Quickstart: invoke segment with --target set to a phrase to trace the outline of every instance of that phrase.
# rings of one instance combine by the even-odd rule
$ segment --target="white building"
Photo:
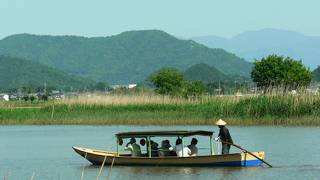
[[[0,94],[0,100],[9,101],[9,95],[7,94]]]

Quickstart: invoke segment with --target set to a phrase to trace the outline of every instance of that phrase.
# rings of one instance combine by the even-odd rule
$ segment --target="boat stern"
[[[250,154],[246,152],[242,153],[241,154],[241,166],[260,166],[264,163],[262,161]],[[261,151],[257,152],[252,152],[253,154],[263,160],[265,159],[265,152]]]

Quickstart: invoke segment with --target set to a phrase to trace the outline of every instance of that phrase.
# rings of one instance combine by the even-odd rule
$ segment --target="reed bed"
[[[0,124],[91,124],[95,125],[102,124],[124,124],[147,125],[208,125],[213,124],[219,117],[227,120],[229,124],[240,125],[301,125],[320,126],[320,96],[316,95],[303,94],[298,96],[286,95],[250,96],[237,97],[233,96],[204,96],[200,98],[185,99],[181,98],[172,98],[163,96],[123,95],[85,95],[74,98],[64,100],[47,102],[38,104],[41,108],[0,108]],[[36,105],[30,104],[34,107]]]

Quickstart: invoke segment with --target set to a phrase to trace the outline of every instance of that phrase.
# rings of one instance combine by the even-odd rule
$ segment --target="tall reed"
[[[320,96],[316,95],[305,94],[295,96],[291,95],[245,96],[241,97],[229,96],[204,96],[200,98],[188,99],[178,98],[174,98],[163,96],[123,95],[119,96],[111,95],[85,95],[75,98],[59,101],[42,103],[38,104],[42,108],[19,109],[21,108],[0,108],[0,123],[3,124],[137,124],[144,125],[153,124],[157,125],[176,124],[213,124],[217,118],[223,118],[228,120],[229,124],[250,125],[262,125],[266,124],[273,125],[320,125]],[[14,102],[12,106],[6,105],[6,107],[14,107]],[[51,115],[54,107],[54,116]]]

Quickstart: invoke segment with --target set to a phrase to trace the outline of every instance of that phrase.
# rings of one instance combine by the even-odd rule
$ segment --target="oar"
[[[260,158],[251,152],[245,149],[238,145],[231,143],[220,140],[222,143],[228,144],[238,148],[241,150],[242,150],[248,153],[253,156],[259,160],[263,162],[270,167],[271,167],[273,166],[264,160]]]

